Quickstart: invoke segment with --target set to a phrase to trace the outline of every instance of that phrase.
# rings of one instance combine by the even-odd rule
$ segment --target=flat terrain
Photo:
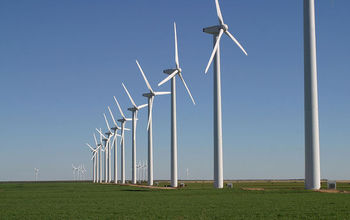
[[[246,182],[233,182],[234,189],[227,188],[219,190],[213,189],[212,183],[204,182],[189,182],[185,188],[170,190],[143,188],[131,186],[125,186],[79,182],[25,183],[0,183],[0,219],[263,219],[350,219],[350,194],[340,192],[336,193],[316,192],[304,190],[302,182],[250,181]],[[339,191],[350,191],[350,183],[342,182],[337,185]],[[167,183],[160,183],[161,187]]]

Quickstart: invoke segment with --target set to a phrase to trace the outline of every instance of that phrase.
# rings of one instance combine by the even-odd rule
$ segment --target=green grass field
[[[220,190],[214,189],[210,183],[190,183],[185,188],[172,190],[148,189],[129,186],[121,186],[101,184],[67,182],[67,183],[54,182],[50,183],[0,183],[0,219],[263,219],[350,219],[350,194],[338,193],[323,193],[303,190],[303,182],[236,182],[233,189],[226,188]],[[350,183],[338,183],[338,189],[350,191]],[[241,189],[246,187],[253,188],[264,188],[264,191],[246,191]]]

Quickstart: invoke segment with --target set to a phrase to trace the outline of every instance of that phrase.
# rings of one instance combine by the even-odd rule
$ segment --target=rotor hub
[[[225,32],[228,31],[228,27],[229,28],[227,24],[223,24],[222,26],[221,24],[221,27]]]

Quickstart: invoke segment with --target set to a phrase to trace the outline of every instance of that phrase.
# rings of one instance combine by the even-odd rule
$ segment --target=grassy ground
[[[234,182],[234,188],[218,190],[212,188],[212,183],[189,183],[186,188],[171,190],[147,189],[128,186],[122,186],[86,183],[56,183],[8,183],[0,184],[0,219],[263,219],[350,219],[350,194],[335,193],[337,194],[315,192],[303,190],[303,182]],[[338,189],[350,191],[350,183],[338,183]],[[264,188],[264,191],[246,191],[241,189],[246,187],[251,188]]]

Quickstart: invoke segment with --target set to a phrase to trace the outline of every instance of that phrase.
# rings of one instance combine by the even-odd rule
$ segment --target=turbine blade
[[[224,23],[223,18],[220,7],[218,0],[215,0],[216,7],[217,13],[218,18],[221,25],[225,24]]]
[[[96,132],[93,133],[94,139],[96,146],[98,145],[97,139],[95,133]]]
[[[94,152],[96,150],[90,146],[92,145],[89,145],[87,142],[86,144],[91,150],[92,151]]]
[[[216,43],[214,47],[211,55],[209,61],[205,70],[205,72],[206,74],[213,60],[214,56],[215,55],[220,44],[221,36],[222,38],[223,31],[221,28],[216,42]]]
[[[160,86],[171,79],[172,78],[178,73],[178,70],[176,70],[171,74],[158,84],[158,86]]]
[[[108,129],[111,133],[112,131],[111,130],[106,116],[104,112],[103,114],[104,118]]]
[[[124,128],[124,130],[129,131],[131,130],[128,128]]]
[[[158,95],[167,95],[172,93],[170,92],[155,92],[153,93],[157,96]]]
[[[103,135],[102,131],[101,131],[96,128],[96,130],[101,136],[102,137],[107,139],[107,137]]]
[[[181,73],[180,71],[179,76],[183,83],[192,101],[194,105],[196,104],[188,87],[184,79],[183,78],[182,74]]]
[[[229,36],[238,46],[243,52],[243,54],[244,52],[246,56],[248,56],[247,52],[245,50],[238,41],[229,31],[225,31],[225,34]]]
[[[126,128],[122,128],[121,138],[120,143],[121,145],[124,139],[124,129]]]
[[[117,137],[117,134],[115,134],[114,136],[113,134],[112,146],[111,144],[111,148],[112,150],[114,146],[115,148],[116,142],[117,141],[115,141]]]
[[[141,73],[148,88],[152,93],[153,91],[146,77],[144,72],[143,71],[138,61],[136,59],[136,64],[137,64],[139,69]]]
[[[175,59],[176,67],[179,68],[179,62],[178,53],[178,49],[177,34],[176,28],[176,24],[174,21],[174,33],[175,49]]]
[[[148,104],[145,104],[138,106],[137,109],[141,109],[148,106]]]
[[[150,101],[149,112],[150,110],[149,117],[147,126],[147,130],[149,130],[150,126],[150,122],[152,121],[152,114],[153,106],[154,96],[152,96]]]
[[[96,152],[95,152],[92,157],[91,160],[93,160],[95,158],[96,154]]]
[[[123,82],[122,85],[124,88],[124,89],[126,92],[130,100],[133,105],[133,106],[137,108],[137,106],[132,98],[125,85],[124,84]]]
[[[100,135],[100,144],[103,145],[103,136],[105,135],[101,135],[102,131],[101,127],[100,129],[100,133],[99,131]],[[97,128],[96,129],[97,131]]]
[[[122,117],[125,118],[125,116],[120,106],[118,101],[117,100],[115,96],[114,95],[114,99],[117,105]]]
[[[114,124],[114,125],[118,127],[118,126],[117,122],[116,122],[112,112],[109,106],[108,105],[108,109],[111,117]]]

